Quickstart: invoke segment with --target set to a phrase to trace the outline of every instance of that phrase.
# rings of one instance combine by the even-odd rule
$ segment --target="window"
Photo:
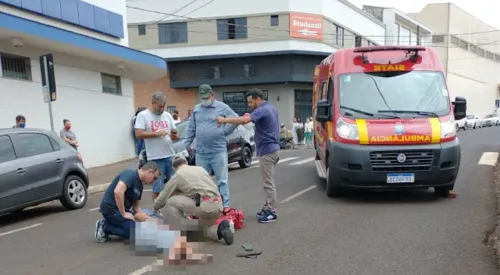
[[[176,106],[167,106],[166,111],[169,113],[174,114],[172,113],[176,110]]]
[[[1,62],[2,76],[4,77],[17,79],[28,80],[32,79],[31,71],[30,58],[5,54],[1,54]]]
[[[3,135],[4,136],[0,136],[0,163],[7,162],[16,159],[16,157],[13,145],[11,140],[9,136]]]
[[[362,37],[360,36],[355,36],[355,47],[361,47],[362,43]]]
[[[327,99],[328,91],[328,86],[325,80],[324,82],[323,80],[322,85],[322,91],[321,98],[322,100],[326,100]]]
[[[469,43],[461,39],[459,39],[459,43],[458,46],[463,49],[468,51],[469,49]]]
[[[58,151],[60,150],[60,146],[59,142],[58,142],[52,138],[49,137],[52,147],[54,151]]]
[[[440,116],[445,115],[449,112],[449,106],[448,93],[442,93],[446,89],[444,76],[443,73],[418,71],[402,72],[387,71],[385,72],[361,73],[352,73],[340,75],[339,80],[339,90],[338,101],[340,106],[360,110],[363,112],[354,111],[341,108],[343,115],[353,118],[363,118],[371,116],[362,113],[367,112],[373,114],[378,118],[378,113],[382,112],[386,115],[391,115],[390,110],[433,112]],[[415,113],[402,113],[397,116],[406,117],[414,117]],[[367,97],[371,100],[366,101]],[[404,85],[405,89],[401,89]]]
[[[247,18],[236,18],[232,19],[217,19],[217,28],[218,40],[224,40],[243,39],[247,38]]]
[[[450,37],[451,41],[450,43],[455,45],[459,45],[459,39],[455,36],[451,35],[453,36]]]
[[[470,45],[469,47],[469,51],[473,53],[477,53],[477,46],[473,45]]]
[[[111,75],[103,73],[101,73],[102,85],[102,87],[103,93],[107,93],[121,95],[121,78],[118,76]]]
[[[336,33],[335,44],[339,46],[344,47],[344,29],[342,27],[336,26],[335,25],[336,29]]]
[[[485,56],[487,59],[494,60],[494,54],[492,52],[486,51],[486,55]]]
[[[279,16],[277,15],[271,15],[270,18],[270,25],[273,26],[278,26],[279,24]]]
[[[158,24],[159,44],[185,43],[188,42],[187,22],[179,22],[177,23],[164,23]]]
[[[483,49],[479,48],[477,50],[477,54],[480,56],[484,57],[485,55],[485,51]]]
[[[328,88],[328,93],[327,98],[329,103],[333,103],[334,91],[334,83],[333,78],[331,78],[329,79]]]
[[[19,158],[34,156],[48,153],[53,152],[53,148],[48,136],[41,134],[18,134],[16,140],[17,145],[18,143],[19,149]]]
[[[138,25],[138,34],[141,35],[145,35],[146,33],[146,25],[142,24],[140,25]]]
[[[443,35],[433,35],[432,38],[432,42],[435,43],[444,43],[445,41],[445,36]]]
[[[239,91],[237,92],[224,92],[223,95],[223,102],[227,104],[231,109],[239,115],[243,115],[246,113],[251,113],[251,109],[248,106],[247,98],[246,95],[247,91]],[[264,96],[264,100],[268,101],[268,92],[267,90],[263,90]]]

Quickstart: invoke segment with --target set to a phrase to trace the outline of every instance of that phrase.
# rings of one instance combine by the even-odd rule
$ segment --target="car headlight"
[[[456,135],[456,130],[454,120],[453,118],[449,118],[451,119],[445,122],[441,122],[441,139],[445,138],[444,139],[448,138],[453,137]]]
[[[342,138],[352,140],[359,140],[359,135],[357,126],[358,125],[345,122],[341,117],[337,121],[336,127],[336,131],[338,135]]]

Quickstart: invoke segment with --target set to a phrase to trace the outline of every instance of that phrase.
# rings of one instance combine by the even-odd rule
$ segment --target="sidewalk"
[[[91,168],[88,169],[90,182],[88,191],[90,195],[91,194],[102,192],[107,188],[109,184],[119,172],[123,171],[123,170],[132,168],[133,169],[138,167],[138,159],[130,159],[112,164]]]

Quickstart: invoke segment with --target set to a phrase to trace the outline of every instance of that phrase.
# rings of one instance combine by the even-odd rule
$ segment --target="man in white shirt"
[[[144,139],[147,158],[148,161],[154,161],[159,167],[162,175],[153,183],[152,190],[152,196],[153,200],[157,198],[159,194],[163,189],[166,175],[167,182],[173,176],[174,172],[172,165],[172,161],[175,154],[172,140],[178,139],[177,131],[174,120],[171,114],[165,111],[166,101],[166,96],[161,92],[155,92],[152,97],[152,103],[150,107],[137,115],[135,126],[136,137],[139,139]]]

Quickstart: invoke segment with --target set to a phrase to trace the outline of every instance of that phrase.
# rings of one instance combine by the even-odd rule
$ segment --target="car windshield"
[[[450,109],[448,93],[442,73],[436,72],[413,71],[409,72],[383,72],[363,73],[343,74],[339,76],[339,98],[338,100],[342,114],[349,117],[369,117],[386,118],[391,116],[396,117],[433,116],[440,116],[448,114]]]
[[[476,117],[473,115],[467,115],[467,119],[473,119]]]
[[[189,121],[184,121],[186,122],[183,122],[176,124],[176,128],[177,128],[179,134],[179,138],[182,139],[186,138],[188,130],[187,132],[187,130],[189,123]]]

